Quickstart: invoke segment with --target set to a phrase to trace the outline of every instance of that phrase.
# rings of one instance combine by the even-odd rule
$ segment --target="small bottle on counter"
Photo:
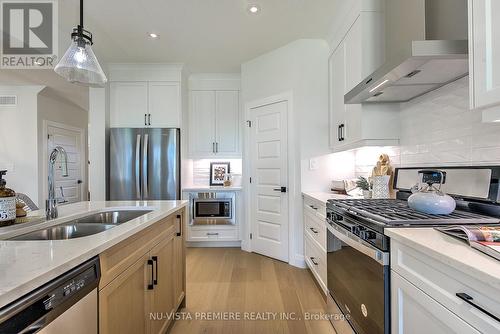
[[[6,180],[2,178],[7,174],[7,170],[2,170],[4,171],[0,171],[0,226],[5,226],[10,225],[15,223],[16,219],[16,193],[12,189],[6,188]]]

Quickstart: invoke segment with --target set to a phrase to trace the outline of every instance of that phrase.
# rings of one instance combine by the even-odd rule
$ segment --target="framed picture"
[[[230,163],[228,162],[212,162],[210,165],[210,186],[221,186],[223,185],[224,177],[225,174],[230,173]]]

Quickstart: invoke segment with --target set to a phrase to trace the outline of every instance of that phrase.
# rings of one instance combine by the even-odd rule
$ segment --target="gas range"
[[[461,210],[455,210],[451,215],[433,215],[419,212],[410,208],[405,200],[397,199],[348,199],[346,200],[332,200],[328,201],[327,207],[333,211],[337,211],[351,214],[362,220],[365,219],[377,225],[384,227],[419,226],[436,226],[454,224],[492,224],[500,222],[498,218],[491,217],[472,212]]]
[[[449,215],[433,215],[421,213],[410,208],[406,199],[412,194],[411,190],[416,182],[420,168],[402,168],[396,170],[394,184],[398,195],[397,199],[359,199],[331,200],[327,202],[327,286],[331,297],[328,301],[329,308],[333,310],[339,309],[345,315],[349,315],[348,322],[357,334],[390,334],[390,239],[384,233],[385,228],[428,227],[461,224],[476,224],[487,225],[500,223],[500,165],[491,167],[449,167],[435,168],[447,172],[447,181],[442,190],[453,196],[457,203],[457,209]]]

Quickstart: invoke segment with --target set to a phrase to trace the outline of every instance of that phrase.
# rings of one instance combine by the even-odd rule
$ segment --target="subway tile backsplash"
[[[192,165],[193,185],[200,186],[208,186],[210,178],[210,162],[230,162],[230,169],[232,174],[241,175],[242,173],[242,159],[213,159],[215,160],[207,159],[196,159],[192,161]]]
[[[455,165],[500,164],[500,124],[482,123],[481,112],[469,110],[469,94],[468,76],[452,83],[438,90],[423,96],[402,106],[401,117],[401,137],[400,158],[402,166],[429,165]]]

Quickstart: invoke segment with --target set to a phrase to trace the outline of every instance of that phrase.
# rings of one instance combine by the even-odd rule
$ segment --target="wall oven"
[[[200,193],[192,199],[192,223],[195,225],[221,225],[234,224],[234,194],[225,193],[219,192],[221,193]]]
[[[388,241],[380,234],[357,222],[355,217],[351,217],[347,214],[328,209],[327,217],[327,287],[336,307],[340,309],[354,330],[358,334],[390,334],[390,291],[389,280],[390,274]],[[336,323],[332,322],[335,328]]]

